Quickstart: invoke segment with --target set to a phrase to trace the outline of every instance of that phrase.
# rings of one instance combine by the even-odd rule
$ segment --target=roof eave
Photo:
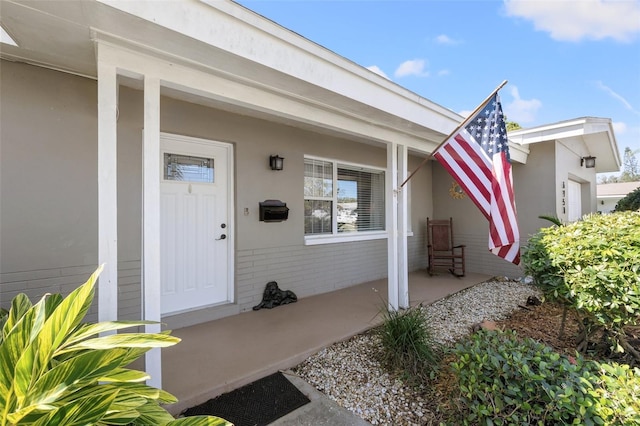
[[[584,143],[590,155],[597,158],[596,173],[611,172],[616,172],[620,170],[621,162],[611,118],[582,117],[574,119],[527,129],[521,129],[509,132],[509,139],[512,143],[524,146],[531,144],[552,141],[559,141],[570,138],[580,138]]]

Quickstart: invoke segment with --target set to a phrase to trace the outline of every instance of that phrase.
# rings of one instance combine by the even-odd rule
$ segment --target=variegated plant
[[[91,276],[88,281],[65,298],[58,294],[44,296],[37,304],[32,304],[24,293],[14,297],[9,311],[0,311],[0,425],[172,425],[232,425],[224,420],[216,417],[192,417],[175,419],[160,405],[176,402],[175,397],[165,391],[148,386],[143,382],[149,378],[147,373],[126,368],[130,363],[152,348],[172,346],[180,341],[167,333],[118,333],[100,336],[100,334],[143,325],[148,323],[119,321],[90,324],[82,322],[93,300],[95,283],[101,271],[101,266]]]

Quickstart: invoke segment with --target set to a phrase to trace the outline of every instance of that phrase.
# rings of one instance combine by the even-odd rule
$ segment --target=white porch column
[[[98,59],[97,69],[98,79],[98,163],[97,167],[98,181],[98,263],[105,265],[98,282],[98,318],[99,322],[116,320],[118,315],[118,264],[117,241],[117,98],[117,72],[115,66],[104,64]]]
[[[409,300],[408,275],[408,227],[409,229],[408,216],[409,182],[398,192],[398,228],[399,232],[398,239],[398,299],[399,307],[405,309],[410,307]],[[398,186],[405,181],[408,175],[408,151],[406,145],[398,145]]]
[[[143,229],[142,254],[142,296],[143,320],[155,321],[159,323],[144,326],[147,333],[156,333],[161,331],[160,276],[160,177],[161,170],[160,157],[160,82],[158,78],[145,76],[144,81],[144,125],[143,148],[143,214],[142,225]],[[145,363],[146,371],[151,377],[146,384],[161,389],[162,379],[161,348],[155,348],[145,353]]]
[[[399,306],[398,271],[398,197],[397,190],[398,186],[397,175],[398,166],[397,143],[389,143],[387,146],[387,172],[385,176],[386,180],[386,227],[388,235],[388,310],[398,310]]]

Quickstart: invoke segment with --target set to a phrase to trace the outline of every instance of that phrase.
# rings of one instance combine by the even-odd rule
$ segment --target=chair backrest
[[[427,217],[427,232],[428,244],[431,245],[434,251],[448,251],[452,250],[453,244],[453,229],[452,218],[447,220],[443,219],[437,219],[431,220]]]

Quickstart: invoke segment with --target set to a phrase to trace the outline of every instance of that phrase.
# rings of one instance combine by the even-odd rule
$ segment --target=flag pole
[[[494,95],[498,91],[507,84],[507,80],[504,80],[488,97],[479,104],[479,106],[448,135],[443,139],[440,143],[423,161],[405,180],[398,188],[401,189],[431,158],[436,151],[454,134],[462,127],[467,124],[468,121],[478,113],[478,112]]]

